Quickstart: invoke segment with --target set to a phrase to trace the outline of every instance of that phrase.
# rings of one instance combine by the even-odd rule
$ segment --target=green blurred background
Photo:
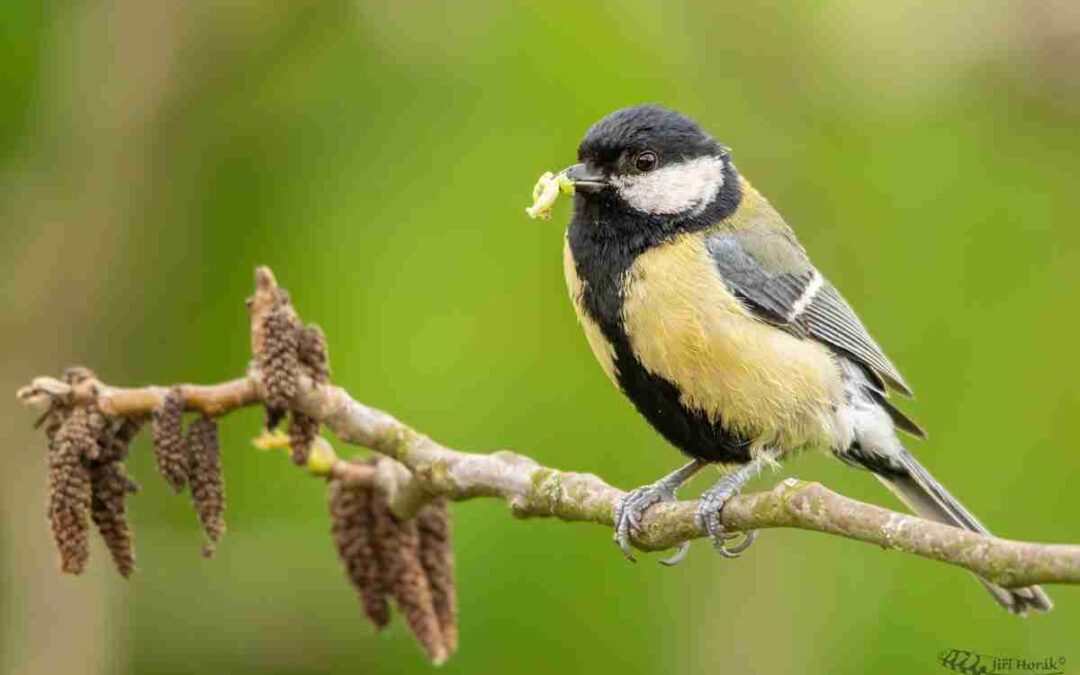
[[[932,433],[918,451],[929,467],[1001,535],[1038,540],[1079,541],[1080,358],[1075,350],[1080,269],[1076,159],[1080,152],[1080,5],[1073,0],[733,3],[582,2],[546,3],[52,1],[18,0],[0,5],[0,392],[74,363],[89,364],[111,383],[210,381],[239,374],[249,353],[244,307],[255,264],[270,263],[306,317],[327,329],[337,382],[452,446],[481,452],[510,446],[553,466],[595,472],[626,488],[651,480],[680,461],[609,386],[590,354],[566,299],[561,268],[563,203],[550,223],[529,222],[522,213],[537,174],[570,163],[588,124],[617,106],[658,101],[694,116],[732,147],[740,167],[787,216],[818,263],[850,299],[920,394],[908,408]],[[765,532],[750,555],[729,563],[698,544],[680,569],[624,562],[601,527],[513,520],[501,503],[478,501],[455,505],[463,647],[445,671],[481,673],[616,672],[941,673],[934,656],[948,646],[1007,656],[1063,655],[1080,664],[1080,591],[1056,587],[1057,611],[1024,621],[1008,617],[960,570],[832,537],[792,531]],[[261,419],[255,411],[231,417],[224,427],[230,530],[213,562],[199,558],[200,537],[187,499],[170,497],[142,440],[131,463],[145,490],[132,501],[140,570],[130,582],[119,580],[97,542],[90,571],[79,579],[60,576],[43,516],[45,449],[10,396],[0,419],[0,668],[4,674],[428,672],[428,667],[400,622],[378,637],[365,622],[332,552],[321,484],[247,445]],[[802,457],[784,469],[855,497],[897,506],[873,479],[822,457]]]

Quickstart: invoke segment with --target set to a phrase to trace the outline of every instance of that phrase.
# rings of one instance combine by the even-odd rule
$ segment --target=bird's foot
[[[697,511],[698,524],[708,532],[712,545],[721,556],[731,559],[736,558],[753,544],[756,537],[756,531],[737,533],[727,532],[722,523],[721,512],[725,503],[739,492],[746,480],[738,472],[724,477],[701,495]]]
[[[652,484],[640,487],[629,492],[617,504],[614,515],[615,525],[615,532],[614,539],[625,557],[632,562],[636,561],[631,550],[631,534],[640,534],[642,530],[641,521],[646,510],[655,503],[676,500],[675,488],[665,484],[663,480]]]
[[[647,509],[658,502],[675,501],[677,488],[691,477],[706,464],[702,461],[694,460],[654,483],[635,489],[623,497],[616,506],[614,514],[615,528],[614,539],[625,557],[632,562],[636,561],[631,550],[631,535],[642,533],[642,517]],[[689,542],[683,542],[672,557],[659,561],[668,566],[677,564],[684,558],[689,546]]]

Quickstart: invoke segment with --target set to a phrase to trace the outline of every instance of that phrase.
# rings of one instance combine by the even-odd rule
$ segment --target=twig
[[[376,487],[386,494],[396,515],[408,518],[437,495],[457,501],[481,497],[505,500],[516,517],[551,517],[570,522],[591,522],[611,527],[614,504],[625,494],[596,476],[544,467],[531,458],[505,451],[480,455],[447,448],[388,414],[353,399],[343,387],[317,384],[303,375],[291,404],[295,411],[319,420],[342,441],[375,450],[393,461],[381,461],[375,467],[342,461],[325,452],[314,452],[307,465],[312,472]],[[724,505],[722,522],[729,531],[790,527],[837,535],[962,567],[1006,587],[1054,583],[1080,583],[1080,546],[1021,542],[977,534],[846,498],[818,484],[787,479],[768,491],[736,496]],[[93,399],[105,415],[120,418],[141,418],[157,408],[171,387],[153,386],[134,388],[113,387],[94,380],[74,386],[52,378],[39,378],[17,394],[26,403],[56,399]],[[244,377],[212,385],[181,385],[187,409],[218,417],[244,407],[263,405],[267,397],[261,374],[253,368]],[[696,501],[658,504],[648,511],[633,545],[644,551],[663,550],[705,535],[695,519]],[[258,328],[278,287],[268,268],[258,269],[256,294],[250,301],[254,348],[259,349]]]

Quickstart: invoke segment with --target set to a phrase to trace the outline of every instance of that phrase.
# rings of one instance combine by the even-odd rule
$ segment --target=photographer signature
[[[1020,658],[986,655],[967,650],[951,648],[939,652],[937,660],[940,665],[962,675],[1017,675],[1021,674],[1042,675],[1063,675],[1066,658],[1062,656],[1050,656],[1038,658]]]

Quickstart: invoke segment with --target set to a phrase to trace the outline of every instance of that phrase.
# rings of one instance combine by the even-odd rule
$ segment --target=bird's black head
[[[578,149],[578,164],[568,169],[567,176],[575,182],[575,218],[599,228],[623,233],[663,235],[706,227],[729,214],[737,207],[740,197],[739,180],[728,151],[689,117],[656,105],[641,105],[615,111],[594,124],[587,132]]]

